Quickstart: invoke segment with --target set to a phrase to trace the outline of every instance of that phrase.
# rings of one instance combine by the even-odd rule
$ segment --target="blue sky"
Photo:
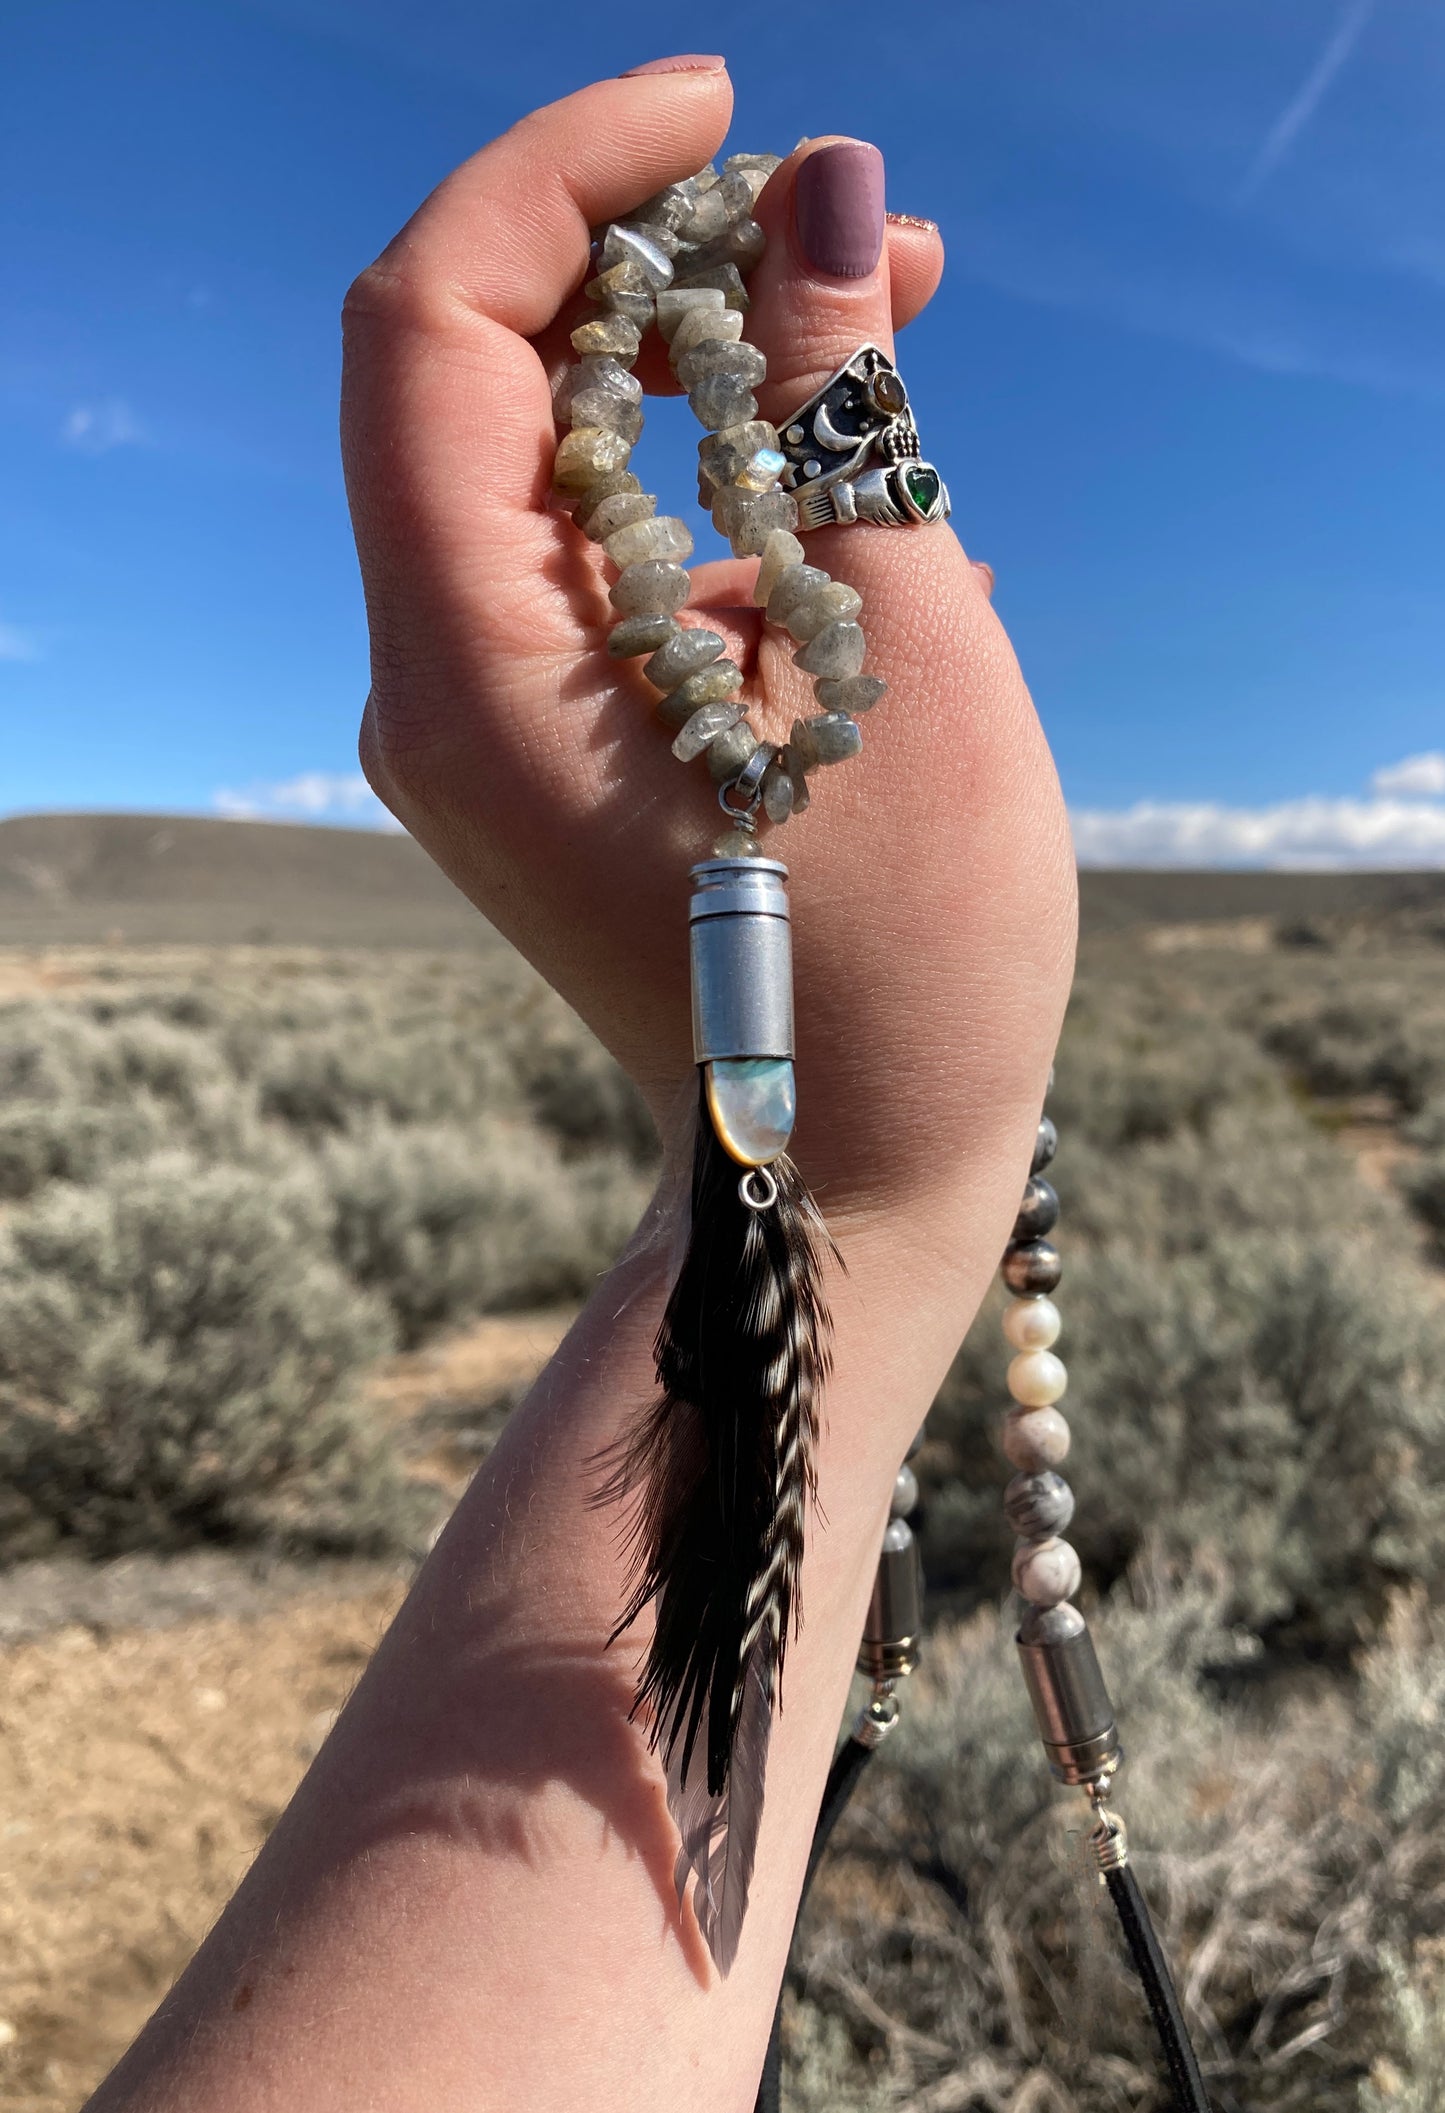
[[[938,218],[950,252],[944,288],[903,354],[929,452],[946,470],[963,539],[998,568],[998,597],[1054,743],[1086,858],[1445,865],[1445,12],[1427,0],[1113,0],[973,0],[894,11],[850,5],[732,3],[710,14],[657,5],[506,10],[448,0],[11,0],[0,29],[0,178],[9,230],[0,377],[0,811],[97,807],[369,817],[353,765],[366,639],[336,455],[337,313],[343,289],[444,171],[536,102],[679,45],[725,45],[739,93],[734,145],[786,151],[802,133],[853,131],[884,148],[892,207]],[[680,426],[674,480],[689,488]]]

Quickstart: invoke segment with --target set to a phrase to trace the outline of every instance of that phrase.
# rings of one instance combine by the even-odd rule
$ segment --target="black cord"
[[[1153,2018],[1168,2072],[1178,2113],[1212,2113],[1168,1966],[1132,1867],[1127,1864],[1103,1874]]]
[[[1103,1874],[1155,2025],[1178,2113],[1212,2113],[1169,1969],[1132,1867],[1127,1864]],[[799,1902],[799,1919],[813,1880],[839,1818],[876,1748],[849,1736],[835,1756],[823,1794]],[[781,2113],[781,2028],[783,1992],[780,1987],[754,2113]]]
[[[825,1786],[799,1901],[799,1919],[812,1882],[838,1820],[876,1747],[867,1745],[850,1735],[835,1757]],[[781,2113],[781,2028],[783,1992],[780,1988],[754,2113]]]

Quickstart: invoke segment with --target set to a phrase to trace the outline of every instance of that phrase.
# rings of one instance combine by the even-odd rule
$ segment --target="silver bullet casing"
[[[694,1054],[697,1064],[733,1059],[794,1057],[791,931],[786,866],[778,861],[755,858],[709,860],[693,866],[690,923]]]
[[[782,1153],[792,1132],[796,1106],[792,1059],[794,1050],[791,932],[786,866],[776,860],[748,858],[707,860],[692,868],[690,939],[694,1055],[705,1074],[709,1110],[715,1132],[728,1153],[743,1167],[763,1167]]]
[[[1016,1637],[1023,1672],[1050,1769],[1059,1781],[1072,1785],[1086,1784],[1107,1775],[1122,1757],[1114,1712],[1085,1619],[1073,1605],[1066,1603],[1050,1609],[1032,1609]]]

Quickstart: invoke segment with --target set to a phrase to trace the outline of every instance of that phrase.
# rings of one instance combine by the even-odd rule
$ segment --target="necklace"
[[[600,312],[571,333],[579,360],[560,385],[554,491],[615,568],[609,653],[640,660],[679,761],[705,761],[727,819],[709,858],[694,866],[690,920],[694,1043],[700,1081],[688,1244],[656,1342],[658,1400],[609,1457],[599,1500],[630,1506],[631,1589],[613,1640],[651,1607],[655,1629],[637,1689],[680,1836],[676,1879],[723,1974],[735,1960],[753,1871],[770,1734],[788,1643],[800,1623],[804,1528],[814,1498],[819,1396],[831,1364],[823,1269],[836,1254],[787,1148],[796,1113],[787,867],[763,854],[758,817],[778,827],[808,808],[811,776],[861,753],[861,720],[887,687],[866,673],[861,595],[808,562],[799,532],[833,521],[923,527],[946,517],[948,491],[921,453],[902,377],[878,347],[864,346],[779,430],[757,415],[766,358],[743,338],[747,273],[765,248],[752,208],[779,159],[738,154],[664,190],[598,236],[588,295]],[[1127,1833],[1108,1803],[1122,1748],[1086,1622],[1072,1602],[1081,1582],[1078,1558],[1061,1536],[1074,1498],[1056,1470],[1069,1448],[1055,1306],[1060,1260],[1048,1240],[1058,1202],[1043,1174],[1057,1141],[1045,1117],[1002,1274],[1015,1297],[1004,1322],[1013,1349],[1002,1450],[1016,1471],[1004,1503],[1019,1538],[1013,1580],[1027,1608],[1017,1644],[1048,1763],[1059,1780],[1084,1788],[1095,1812],[1091,1844],[1143,1983],[1183,2113],[1209,2113],[1171,1982],[1128,1860]],[[693,539],[683,520],[662,514],[627,465],[642,428],[642,389],[631,369],[654,322],[705,435],[699,447],[699,497],[736,556],[759,559],[753,601],[794,640],[793,663],[813,678],[817,707],[780,746],[760,738],[747,718],[742,675],[717,632],[681,625]],[[922,1583],[909,1523],[919,1488],[908,1460],[897,1477],[858,1663],[873,1690],[829,1776],[814,1855],[865,1761],[897,1723],[896,1685],[919,1663]],[[777,2023],[758,2105],[777,2104]]]

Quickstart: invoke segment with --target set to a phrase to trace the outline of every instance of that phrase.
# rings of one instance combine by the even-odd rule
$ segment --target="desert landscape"
[[[73,2113],[188,1958],[314,1754],[445,1513],[632,1223],[650,1187],[654,1140],[638,1100],[582,1026],[401,836],[153,817],[34,816],[0,823],[0,2109]],[[1445,874],[1095,873],[1084,875],[1084,947],[1055,1092],[1079,1547],[1129,1756],[1120,1797],[1221,2110],[1426,2113],[1445,2062]],[[899,1730],[845,1820],[800,1927],[786,2000],[787,2102],[810,2113],[1164,2113],[1148,2032],[1087,1866],[1079,1805],[1048,1783],[1013,1658],[994,1428],[1004,1373],[991,1305],[958,1353],[919,1460],[932,1632]]]

